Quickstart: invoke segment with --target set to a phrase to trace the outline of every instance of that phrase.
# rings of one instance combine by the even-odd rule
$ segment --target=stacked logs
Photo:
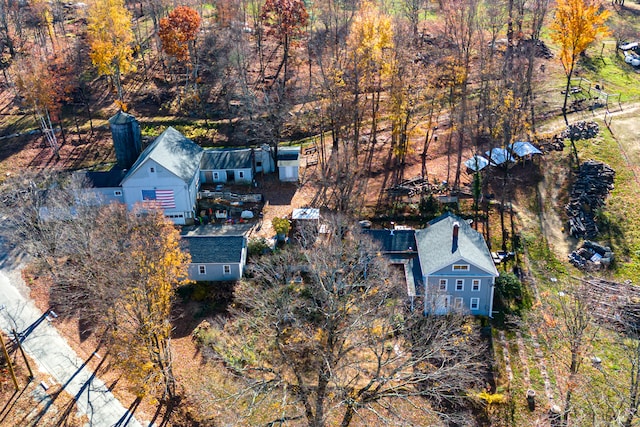
[[[578,178],[572,189],[569,203],[565,206],[565,210],[569,218],[568,225],[570,234],[577,238],[592,239],[596,237],[599,231],[595,219],[596,211],[604,205],[605,199],[608,194],[614,187],[615,171],[605,163],[589,160],[580,166]]]
[[[593,138],[599,134],[599,128],[598,124],[592,121],[588,122],[582,121],[570,125],[559,135],[564,139],[570,139],[575,141],[580,140]]]

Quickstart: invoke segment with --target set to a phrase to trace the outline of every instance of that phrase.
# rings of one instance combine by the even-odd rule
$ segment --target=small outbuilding
[[[476,154],[471,158],[464,162],[467,168],[473,172],[475,172],[479,171],[483,169],[489,165],[489,160],[481,156]]]
[[[512,153],[508,149],[496,147],[485,153],[489,160],[492,165],[498,166],[505,165],[508,167],[513,163],[516,163]]]
[[[295,147],[279,147],[277,154],[277,165],[279,173],[279,180],[286,182],[297,182],[299,178],[300,152],[300,146]]]
[[[509,145],[509,148],[513,155],[521,159],[530,159],[534,155],[539,155],[544,154],[539,149],[529,142],[522,141],[518,141]]]
[[[183,236],[181,240],[181,247],[191,255],[191,262],[188,267],[188,277],[194,281],[234,281],[242,278],[247,256],[247,241],[245,236],[211,235],[206,236],[200,235]]]
[[[254,161],[254,154],[252,149],[209,149],[204,151],[200,163],[200,179],[201,183],[251,183],[253,179]]]

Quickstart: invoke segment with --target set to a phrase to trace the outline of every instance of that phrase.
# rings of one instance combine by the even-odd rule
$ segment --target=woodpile
[[[588,122],[582,121],[570,125],[559,135],[564,139],[570,139],[575,141],[580,140],[593,138],[599,134],[599,128],[598,124],[592,121]]]
[[[560,134],[552,136],[554,137],[548,138],[540,139],[537,144],[537,148],[541,150],[544,154],[553,151],[563,151],[565,146],[564,139]]]
[[[599,231],[595,219],[595,214],[597,210],[604,206],[605,200],[608,194],[614,187],[615,171],[606,164],[592,160],[590,160],[581,164],[578,175],[578,179],[574,184],[571,193],[569,203],[566,204],[565,210],[569,218],[568,223],[569,231],[571,235],[577,238],[592,239],[596,237]]]
[[[405,196],[412,197],[416,195],[424,194],[428,194],[432,193],[433,187],[428,181],[427,179],[420,177],[415,177],[410,179],[404,180],[400,183],[391,187],[386,189],[388,194],[393,197],[400,197]]]

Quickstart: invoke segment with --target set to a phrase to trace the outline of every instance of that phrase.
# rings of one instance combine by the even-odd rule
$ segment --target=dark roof
[[[253,169],[253,151],[250,149],[209,149],[204,151],[200,164],[200,170],[220,170],[243,169]]]
[[[287,161],[292,160],[296,160],[299,158],[300,152],[300,147],[281,147],[278,149],[277,160],[280,160]]]
[[[82,175],[88,185],[94,188],[106,188],[119,187],[121,182],[123,178],[126,174],[126,170],[114,169],[114,170],[103,172],[86,171],[82,171],[76,172],[80,175]]]
[[[370,235],[373,239],[381,244],[384,252],[399,252],[416,251],[417,249],[414,230],[363,230],[364,233]]]
[[[246,245],[244,236],[182,236],[181,243],[181,247],[191,255],[191,264],[230,263],[241,263],[242,251]]]
[[[136,172],[147,159],[151,159],[187,183],[191,181],[198,169],[202,155],[203,149],[195,143],[187,138],[178,131],[172,127],[169,127],[148,146],[141,154],[126,175],[125,180],[130,176]]]
[[[449,265],[463,260],[497,276],[498,274],[489,251],[482,234],[472,228],[467,221],[452,214],[448,213],[431,221],[425,229],[417,230],[415,234],[421,267],[424,274],[428,275]],[[453,227],[456,222],[459,226],[457,246],[453,244]]]
[[[122,124],[126,124],[132,121],[133,121],[137,120],[133,116],[122,111],[120,111],[117,113],[109,119],[109,123],[115,125]]]

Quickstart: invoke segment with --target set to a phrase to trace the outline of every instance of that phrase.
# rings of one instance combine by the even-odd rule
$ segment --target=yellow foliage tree
[[[189,257],[179,248],[179,231],[159,212],[145,213],[144,222],[139,222],[132,227],[130,239],[131,244],[132,276],[129,286],[122,292],[120,300],[113,307],[112,317],[117,321],[112,333],[115,358],[134,385],[136,393],[140,396],[159,396],[169,399],[175,398],[175,380],[172,370],[172,363],[170,347],[171,327],[170,316],[172,299],[175,286],[185,282]]]
[[[87,17],[88,21],[87,31],[89,36],[91,50],[90,55],[92,62],[97,68],[99,74],[109,76],[117,91],[118,102],[122,105],[123,93],[121,81],[121,76],[126,73],[135,69],[132,59],[134,36],[131,27],[131,15],[126,8],[123,0],[93,0],[90,4]]]
[[[552,40],[560,46],[560,59],[567,77],[564,101],[562,109],[566,124],[568,125],[567,112],[567,102],[570,89],[570,82],[579,56],[600,36],[608,35],[609,31],[605,23],[610,14],[608,10],[601,10],[601,3],[597,0],[557,0],[554,18],[550,26]]]

